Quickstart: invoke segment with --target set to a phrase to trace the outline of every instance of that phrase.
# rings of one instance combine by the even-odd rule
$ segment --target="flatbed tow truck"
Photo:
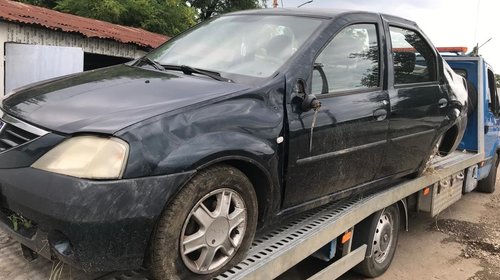
[[[483,168],[488,161],[487,153],[485,153],[485,110],[489,110],[487,93],[488,89],[483,77],[486,70],[482,57],[475,57],[477,69],[477,106],[474,113],[477,117],[469,118],[476,123],[467,125],[477,130],[473,133],[477,139],[477,149],[457,151],[445,157],[434,157],[431,167],[422,175],[414,179],[408,179],[382,191],[362,197],[357,197],[347,202],[327,205],[298,216],[288,222],[259,234],[255,239],[246,259],[231,269],[215,278],[219,280],[234,279],[274,279],[309,256],[314,255],[330,261],[329,265],[308,279],[336,279],[372,255],[374,253],[368,253],[369,244],[359,244],[355,246],[353,240],[356,235],[357,225],[378,211],[397,203],[401,213],[401,227],[408,229],[408,211],[415,210],[435,216],[462,197],[464,190],[471,191],[470,185],[477,184],[479,169]],[[22,259],[18,258],[17,263],[10,258],[13,254],[19,254],[20,249],[11,242],[4,241],[7,237],[0,232],[0,262],[11,262],[13,267],[23,270]],[[145,271],[130,271],[98,275],[90,279],[108,280],[115,279],[149,279]],[[77,272],[73,272],[72,279],[89,279],[87,276],[79,277]],[[38,279],[36,271],[29,271],[30,279]],[[35,268],[48,269],[36,266]]]

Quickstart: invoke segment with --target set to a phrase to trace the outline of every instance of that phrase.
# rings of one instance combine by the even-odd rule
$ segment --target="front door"
[[[376,23],[361,23],[348,26],[334,36],[314,62],[312,81],[312,92],[322,104],[317,114],[313,131],[312,127],[315,111],[299,112],[288,106],[289,144],[287,181],[283,207],[287,208],[301,203],[318,199],[328,199],[329,194],[338,193],[373,180],[380,163],[386,143],[388,126],[387,111],[389,107],[387,93],[383,88],[380,67],[381,48],[379,43],[380,25]]]

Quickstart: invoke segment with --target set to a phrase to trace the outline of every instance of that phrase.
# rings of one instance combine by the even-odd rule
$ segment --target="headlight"
[[[48,152],[33,164],[31,167],[52,172],[81,178],[94,179],[117,179],[122,177],[128,155],[129,148],[127,143],[119,139],[93,136],[77,136],[64,141]]]

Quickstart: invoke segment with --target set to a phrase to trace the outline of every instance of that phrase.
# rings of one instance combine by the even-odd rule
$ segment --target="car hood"
[[[162,72],[124,65],[86,72],[45,81],[21,89],[2,101],[2,110],[11,115],[25,121],[46,129],[68,134],[79,132],[93,132],[111,134],[126,127],[146,119],[180,108],[239,91],[247,89],[245,85],[217,81],[202,77],[196,77],[174,72]]]

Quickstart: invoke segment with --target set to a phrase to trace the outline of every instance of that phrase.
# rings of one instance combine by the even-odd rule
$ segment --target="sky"
[[[480,48],[479,52],[493,67],[496,73],[500,73],[500,0],[455,0],[451,1],[437,0],[315,0],[311,3],[304,5],[303,8],[320,8],[361,10],[379,12],[394,15],[415,21],[436,47],[465,46],[470,52],[477,43],[482,44],[492,37],[491,41]],[[296,7],[308,0],[277,0],[281,8],[281,1],[285,8]],[[272,1],[268,0],[268,7],[272,7]]]

